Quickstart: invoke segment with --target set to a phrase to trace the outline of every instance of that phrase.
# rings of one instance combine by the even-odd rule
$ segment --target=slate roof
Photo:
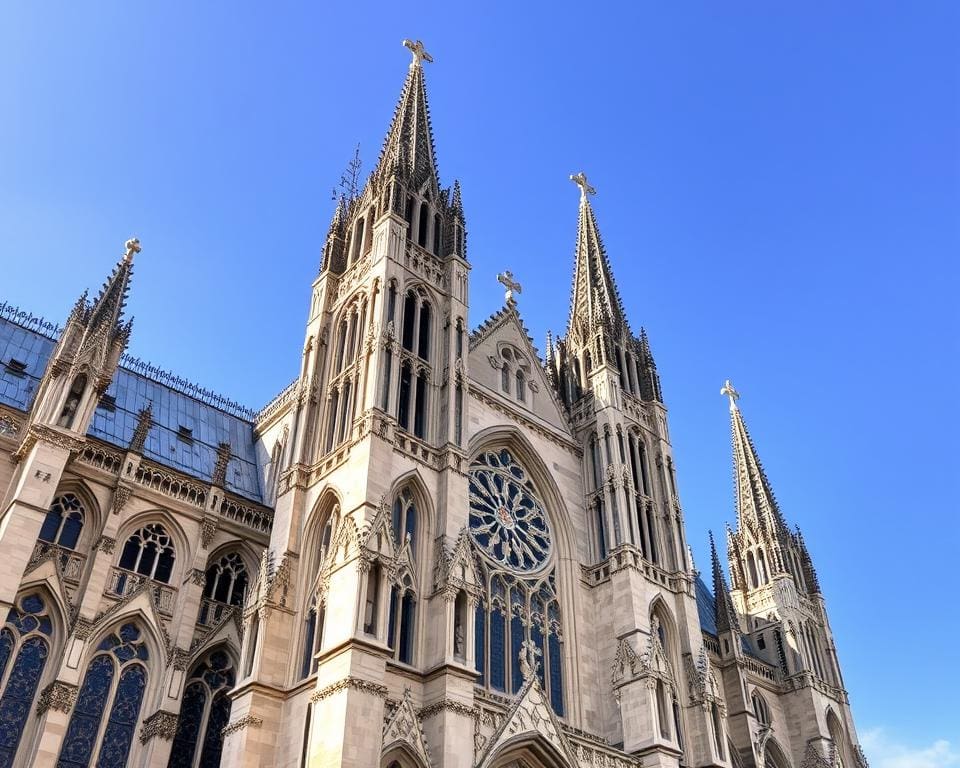
[[[699,575],[697,575],[695,586],[695,593],[700,624],[702,631],[706,632],[717,638],[718,634],[716,624],[715,601],[713,595],[708,587]]]
[[[219,442],[230,443],[232,455],[226,474],[226,489],[254,501],[262,502],[252,422],[230,413],[135,371],[119,367],[107,392],[115,401],[115,409],[109,410],[102,401],[95,411],[88,434],[121,448],[129,446],[137,421],[137,413],[151,401],[153,422],[144,449],[145,457],[160,464],[206,481],[211,482]],[[47,335],[23,326],[5,317],[0,317],[0,403],[24,411],[28,410],[56,341]],[[26,365],[22,373],[11,367],[11,359]],[[178,434],[182,426],[192,431],[188,440]]]

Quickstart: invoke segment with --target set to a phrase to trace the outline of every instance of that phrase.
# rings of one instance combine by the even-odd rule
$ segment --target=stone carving
[[[248,727],[255,727],[259,728],[263,723],[262,719],[248,714],[228,724],[221,732],[224,739],[232,734],[240,731]]]
[[[111,554],[114,552],[116,544],[116,539],[108,536],[102,535],[96,542],[95,547],[97,550],[106,554]]]
[[[78,691],[78,686],[58,680],[54,680],[43,689],[38,699],[36,712],[39,717],[50,709],[64,713],[68,713],[72,710]]]
[[[386,715],[383,729],[381,754],[385,754],[398,744],[405,744],[419,759],[423,765],[432,765],[421,722],[412,704],[410,688],[406,688],[402,700],[390,711]]]
[[[311,696],[311,701],[315,703],[323,700],[342,691],[352,689],[371,694],[380,698],[386,698],[388,691],[386,686],[375,683],[357,677],[349,676],[314,692]]]
[[[140,410],[138,414],[138,420],[129,447],[129,451],[133,453],[142,454],[149,431],[153,423],[152,418],[152,402],[149,402],[146,407]]]
[[[222,488],[225,485],[227,468],[231,457],[231,448],[229,443],[224,442],[219,444],[217,451],[217,457],[212,475],[211,484]]]
[[[218,523],[215,517],[206,516],[202,519],[201,526],[201,544],[204,549],[208,548],[213,539],[218,527]]]
[[[113,514],[118,514],[124,507],[129,500],[132,494],[132,487],[120,482],[114,491],[112,503],[112,510]]]
[[[164,710],[159,710],[144,720],[140,735],[140,740],[141,744],[145,744],[154,737],[158,737],[164,740],[172,740],[175,736],[179,719],[178,715]]]

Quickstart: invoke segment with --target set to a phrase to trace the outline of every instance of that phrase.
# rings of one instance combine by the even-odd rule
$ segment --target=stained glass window
[[[525,643],[537,650],[536,676],[557,714],[564,715],[560,611],[551,559],[552,547],[550,526],[540,498],[526,471],[507,449],[482,453],[472,464],[470,474],[470,536],[478,555],[476,562],[478,570],[489,590],[485,600],[478,602],[475,619],[475,648],[478,685],[501,691],[517,692],[525,682],[519,659]]]
[[[78,497],[71,493],[65,493],[55,498],[46,516],[39,535],[38,540],[75,550],[84,522],[84,508]]]
[[[168,582],[171,576],[175,557],[175,552],[171,538],[161,524],[151,523],[131,535],[125,544],[119,563],[120,568],[137,573],[162,582]]]
[[[143,663],[148,661],[149,655],[140,630],[134,623],[123,625],[100,642],[84,676],[68,726],[56,768],[87,768],[96,756],[96,768],[123,768],[126,764],[139,717],[143,696],[147,682],[147,670]],[[102,740],[98,750],[97,742],[103,720],[110,707]]]
[[[0,768],[13,766],[22,733],[26,725],[49,652],[48,638],[52,635],[52,625],[43,600],[39,595],[30,595],[21,599],[8,615],[6,625],[0,632],[0,680],[3,692],[0,698]]]
[[[233,664],[228,654],[222,650],[215,650],[193,669],[186,687],[168,768],[219,768],[223,742],[222,730],[229,722],[231,702],[228,693],[235,683],[235,673]]]

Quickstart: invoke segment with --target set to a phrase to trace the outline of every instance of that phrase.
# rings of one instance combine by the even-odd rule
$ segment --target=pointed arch
[[[396,742],[390,745],[381,758],[380,763],[381,768],[428,768],[420,757],[416,755],[412,749],[405,743],[401,742]]]
[[[409,489],[417,507],[417,516],[418,536],[421,547],[424,543],[432,540],[432,532],[436,530],[438,524],[433,499],[419,470],[415,468],[400,475],[393,481],[387,498],[392,506],[393,502],[404,489]],[[401,548],[403,541],[396,541],[397,550]]]
[[[174,560],[168,584],[178,584],[185,570],[193,560],[194,551],[193,542],[197,537],[188,537],[183,527],[172,513],[162,508],[154,508],[138,513],[123,522],[117,534],[117,545],[114,564],[119,564],[123,556],[124,546],[131,536],[150,524],[159,523],[170,538],[174,549]]]
[[[787,757],[784,750],[774,737],[770,736],[766,741],[763,750],[763,768],[791,768],[791,764]]]
[[[528,732],[508,740],[489,758],[483,764],[485,768],[511,768],[515,765],[526,766],[530,768],[568,768],[569,760],[563,756],[558,749],[539,733]]]

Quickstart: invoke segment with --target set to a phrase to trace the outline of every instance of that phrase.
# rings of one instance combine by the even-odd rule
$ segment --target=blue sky
[[[802,525],[820,573],[858,726],[880,768],[960,764],[960,720],[954,696],[960,676],[952,659],[957,631],[958,474],[957,470],[958,266],[960,247],[960,11],[955,3],[634,3],[619,5],[491,4],[481,13],[446,3],[379,7],[365,3],[166,3],[151,7],[105,2],[84,8],[66,4],[5,4],[0,19],[0,298],[61,321],[83,287],[97,288],[133,233],[143,240],[129,307],[137,318],[130,352],[257,408],[295,376],[311,283],[332,209],[331,192],[358,142],[368,172],[378,153],[410,58],[399,40],[421,37],[436,60],[427,77],[442,182],[462,181],[472,265],[471,324],[475,326],[502,304],[495,273],[510,267],[524,285],[519,308],[540,347],[547,328],[562,332],[567,311],[578,196],[567,175],[584,169],[599,192],[593,202],[632,324],[647,327],[663,380],[689,534],[700,568],[707,568],[706,531],[733,519],[728,413],[718,388],[729,376],[743,394],[741,406],[788,521]]]

